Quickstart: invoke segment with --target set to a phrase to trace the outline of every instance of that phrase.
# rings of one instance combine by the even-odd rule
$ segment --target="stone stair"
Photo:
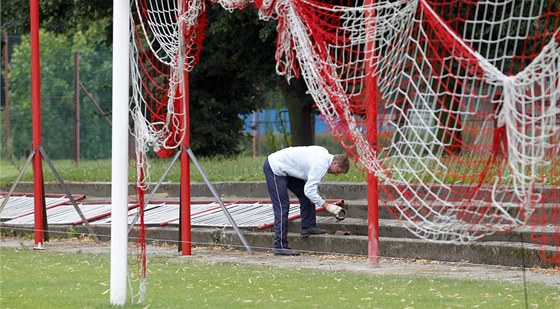
[[[382,257],[421,260],[447,261],[510,266],[541,267],[553,267],[541,257],[548,257],[560,254],[558,246],[554,244],[547,246],[533,243],[531,239],[533,227],[527,227],[519,231],[507,233],[496,233],[468,243],[443,243],[419,238],[404,226],[406,221],[396,219],[390,210],[390,206],[380,205],[378,214],[379,220],[379,249]],[[337,253],[351,255],[367,256],[369,247],[367,219],[368,208],[366,199],[367,191],[365,184],[353,183],[323,183],[319,189],[326,199],[343,199],[348,208],[346,220],[336,221],[333,216],[325,211],[318,213],[318,226],[327,230],[329,234],[303,237],[299,234],[300,228],[299,220],[289,221],[289,242],[292,247],[306,252],[328,254]],[[268,199],[265,183],[260,182],[225,182],[213,184],[222,199]],[[203,228],[194,227],[192,231],[192,240],[194,244],[206,245],[211,244],[244,247],[242,242],[233,229]],[[243,236],[253,251],[271,251],[273,242],[273,229],[242,229]],[[71,183],[66,185],[70,192],[77,194],[84,194],[91,199],[110,196],[110,183]],[[154,240],[178,239],[178,227],[148,227],[147,238]],[[191,196],[195,199],[214,199],[205,184],[191,184]],[[163,183],[157,192],[176,199],[179,195],[179,185],[175,183]],[[551,239],[558,238],[559,226],[551,225],[541,233]],[[59,184],[45,184],[45,193],[62,193]],[[110,227],[96,226],[96,233],[107,239],[110,235]],[[32,192],[32,184],[18,184],[18,192]],[[549,203],[545,215],[559,209],[559,204]],[[83,227],[79,227],[78,232],[88,233]],[[134,190],[131,186],[129,194],[134,195]],[[55,227],[64,231],[64,227]]]

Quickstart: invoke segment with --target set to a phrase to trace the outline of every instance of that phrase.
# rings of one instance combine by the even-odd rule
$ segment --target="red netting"
[[[417,237],[446,242],[469,242],[491,234],[532,229],[532,241],[543,249],[543,261],[558,263],[560,157],[560,8],[557,0],[513,1],[427,1],[333,1],[295,0],[289,1],[259,0],[253,2],[262,19],[277,19],[277,71],[288,78],[299,77],[305,79],[310,93],[333,134],[365,173],[373,173],[379,178],[381,198]],[[177,7],[165,7],[149,1],[138,1],[139,13],[135,20],[137,55],[136,114],[140,123],[136,136],[143,154],[152,146],[156,151],[173,148],[184,134],[183,124],[187,123],[181,108],[182,70],[189,70],[196,63],[201,47],[206,1],[181,1]],[[231,10],[245,8],[251,2],[221,0],[209,2]],[[366,132],[376,127],[375,144]]]

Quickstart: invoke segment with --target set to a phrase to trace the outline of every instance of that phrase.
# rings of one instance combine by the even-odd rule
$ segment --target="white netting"
[[[465,14],[479,19],[465,19],[461,34],[452,28],[451,11],[436,13],[437,4],[459,10],[461,1],[379,1],[368,5],[336,6],[313,1],[289,1],[272,15],[278,15],[279,28],[289,33],[279,36],[287,41],[279,47],[283,74],[293,75],[294,57],[299,61],[302,74],[319,109],[333,129],[357,156],[363,166],[378,176],[391,194],[390,200],[396,205],[402,218],[408,220],[410,230],[422,237],[442,241],[469,241],[497,231],[507,231],[524,224],[543,197],[538,188],[547,182],[542,172],[556,166],[555,157],[550,157],[558,142],[559,58],[558,4],[547,0],[510,3],[488,1],[472,6],[464,3]],[[367,108],[363,99],[367,74],[374,74],[383,103],[386,137],[390,141],[377,151],[360,130],[364,125],[362,109]],[[491,152],[486,145],[469,144],[461,134],[490,134],[477,128],[480,117],[489,117],[497,120],[495,129],[505,127],[508,144],[506,160],[492,165],[502,173],[490,179],[482,179],[490,169]],[[472,174],[469,179],[460,176],[447,161],[453,158],[460,163],[472,160],[463,172]],[[457,183],[468,185],[465,197],[458,197],[464,189],[457,190]],[[539,21],[550,23],[539,30]],[[553,19],[542,21],[549,14],[556,14]],[[459,178],[450,183],[449,176]],[[546,33],[536,37],[535,31]],[[485,168],[476,168],[480,164],[487,164]]]
[[[179,146],[185,137],[188,111],[185,105],[187,88],[184,72],[190,71],[197,62],[199,50],[198,49],[203,37],[204,18],[205,2],[197,0],[191,1],[136,1],[133,9],[132,24],[132,50],[131,54],[133,93],[133,99],[131,105],[131,114],[135,124],[135,130],[132,134],[136,137],[138,166],[138,186],[146,191],[150,177],[147,153],[152,150],[162,157],[167,157]]]
[[[560,11],[557,0],[511,1],[498,0],[478,1],[456,0],[347,1],[277,0],[234,1],[220,0],[207,2],[231,11],[252,5],[257,8],[261,19],[277,21],[277,72],[287,78],[303,77],[315,102],[336,137],[364,170],[375,174],[380,181],[381,197],[417,236],[432,240],[455,242],[467,242],[495,232],[510,231],[525,225],[550,226],[555,229],[552,237],[535,241],[558,246],[558,210],[545,210],[551,200],[558,202],[560,125]],[[183,137],[187,120],[183,117],[181,73],[196,64],[201,47],[205,22],[205,1],[142,1],[138,0],[134,28],[138,30],[134,40],[135,86],[134,106],[141,156],[154,146],[173,150]],[[378,131],[374,139],[365,132],[372,127]]]

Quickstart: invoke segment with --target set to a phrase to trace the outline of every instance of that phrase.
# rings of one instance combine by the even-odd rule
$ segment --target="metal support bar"
[[[148,197],[145,201],[145,204],[149,204],[156,192],[159,188],[169,173],[171,169],[180,156],[180,152],[178,151],[173,158],[171,163],[170,163],[158,182]]]
[[[84,92],[89,99],[90,101],[98,111],[104,120],[112,127],[112,123],[108,116],[107,115],[100,106],[90,93],[88,91],[81,81],[79,82],[79,86]]]
[[[34,150],[33,150],[28,157],[15,181],[12,185],[0,208],[0,213],[2,212],[10,197],[20,180],[29,164],[30,164],[33,158],[36,151]]]
[[[231,216],[229,212],[226,208],[223,202],[219,196],[211,182],[208,179],[206,175],[199,164],[194,154],[190,148],[186,148],[186,150],[193,163],[196,167],[203,178],[208,187],[222,209],[228,220],[234,229],[247,250],[250,254],[254,254],[253,253],[250,247]]]
[[[72,195],[67,188],[62,179],[56,170],[50,159],[40,144],[38,148],[43,158],[48,165],[57,180],[65,193],[70,200],[75,209],[86,227],[88,231],[97,242],[100,239],[96,235],[93,229],[89,224],[87,219],[77,205],[77,204]]]
[[[152,190],[150,194],[143,204],[148,205],[168,174],[175,163],[178,159],[180,155],[180,151],[177,151],[175,155],[171,162],[168,166],[167,168],[160,178],[158,182]],[[132,229],[132,228],[136,223],[139,217],[139,211],[131,223],[128,232],[129,234]]]
[[[186,148],[186,150],[193,163],[196,167],[206,183],[214,197],[216,198],[226,217],[234,229],[247,250],[250,254],[254,254],[251,249],[244,237],[241,233],[235,222],[211,183],[208,179],[206,175],[199,164],[194,154],[190,148]],[[172,167],[178,159],[182,151],[177,151],[174,157],[156,185],[152,190],[145,202],[146,206],[150,202],[153,197],[155,193],[159,188],[170,171]],[[129,228],[129,234],[138,219],[138,214],[134,219]]]

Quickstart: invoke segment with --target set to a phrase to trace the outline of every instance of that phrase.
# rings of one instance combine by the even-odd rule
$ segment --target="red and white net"
[[[147,153],[152,150],[161,157],[169,157],[184,139],[188,121],[185,94],[188,81],[184,77],[184,73],[191,70],[197,62],[206,26],[203,1],[144,1],[140,0],[133,3],[132,14],[132,47],[131,58],[133,89],[133,98],[131,106],[131,114],[135,124],[136,153],[138,160],[138,175],[143,175],[138,181],[138,186],[146,190],[149,179]]]
[[[532,241],[543,246],[543,260],[560,263],[560,215],[558,205],[560,198],[560,8],[557,0],[505,1],[428,0],[356,1],[273,0],[235,1],[214,1],[136,1],[134,74],[136,82],[133,112],[138,128],[135,135],[141,147],[138,155],[144,155],[151,149],[173,149],[184,136],[184,109],[181,105],[183,70],[190,70],[198,60],[206,21],[204,13],[207,5],[220,5],[229,11],[254,6],[263,20],[275,19],[277,23],[277,73],[289,78],[298,77],[305,79],[311,95],[335,137],[364,171],[374,173],[379,179],[381,198],[417,237],[443,242],[469,242],[494,233],[532,229]],[[377,143],[372,143],[365,130],[376,123]]]
[[[132,99],[130,105],[130,113],[134,123],[134,129],[131,133],[135,140],[135,154],[137,165],[137,190],[138,202],[137,215],[131,230],[137,234],[137,257],[135,262],[138,272],[129,277],[132,301],[138,303],[142,302],[145,296],[147,279],[146,232],[144,223],[145,195],[149,188],[150,179],[149,168],[149,152],[153,151],[160,157],[170,157],[187,137],[188,113],[185,94],[188,81],[183,73],[192,69],[198,59],[205,26],[204,15],[199,11],[205,9],[202,1],[140,1],[132,1],[131,18],[131,65]],[[133,292],[132,282],[138,282],[138,292]]]

